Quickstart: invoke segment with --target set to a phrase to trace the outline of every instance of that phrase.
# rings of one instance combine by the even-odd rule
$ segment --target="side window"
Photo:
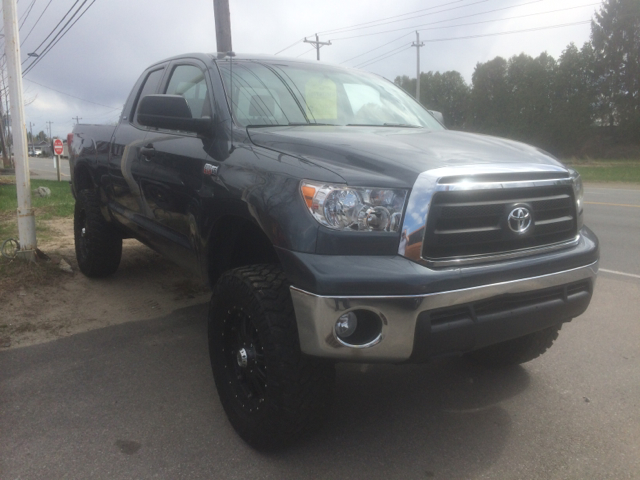
[[[184,97],[191,110],[193,118],[211,117],[211,109],[206,80],[203,72],[200,68],[190,65],[179,65],[173,71],[165,93],[169,95],[180,95]]]
[[[164,72],[164,68],[152,71],[148,75],[141,89],[134,105],[133,110],[135,111],[139,102],[144,96],[156,93],[159,84]],[[136,119],[135,115],[130,117],[135,120]]]

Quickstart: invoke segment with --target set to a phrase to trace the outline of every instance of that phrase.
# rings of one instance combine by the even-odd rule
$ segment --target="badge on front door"
[[[208,163],[205,163],[204,168],[204,174],[207,175],[213,176],[217,175],[218,169],[218,167]]]

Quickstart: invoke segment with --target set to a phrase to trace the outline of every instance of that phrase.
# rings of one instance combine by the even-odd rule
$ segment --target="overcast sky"
[[[321,48],[321,61],[369,70],[392,80],[399,75],[416,76],[416,49],[411,47],[417,28],[426,46],[420,49],[422,72],[458,70],[469,82],[476,64],[500,56],[507,58],[523,52],[534,57],[545,51],[557,58],[571,41],[580,46],[590,38],[589,22],[600,3],[592,0],[386,0],[265,1],[230,0],[233,47],[236,52],[273,54],[295,43],[279,55],[315,59],[315,50],[301,40],[319,33],[321,41],[331,41],[332,45]],[[73,125],[72,117],[79,116],[82,123],[114,123],[131,88],[143,70],[153,62],[184,52],[216,52],[213,0],[96,0],[83,17],[24,77],[25,98],[34,101],[25,108],[27,125],[32,121],[34,134],[46,128],[46,122],[51,121],[54,136],[66,137]],[[21,29],[23,69],[33,61],[26,54],[41,51],[38,47],[72,6],[76,0],[19,0],[18,9]],[[91,103],[59,93],[53,89],[96,103]]]

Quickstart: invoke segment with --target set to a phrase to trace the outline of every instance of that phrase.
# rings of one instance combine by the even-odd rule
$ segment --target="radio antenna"
[[[226,52],[226,54],[230,59],[230,83],[229,81],[230,89],[230,102],[231,124],[231,147],[229,153],[231,153],[235,150],[234,139],[234,127],[233,112],[234,108],[233,103],[233,57],[235,57],[235,53],[232,51]]]

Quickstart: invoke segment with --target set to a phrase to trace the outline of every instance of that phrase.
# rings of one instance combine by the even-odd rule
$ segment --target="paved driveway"
[[[192,307],[155,320],[124,324],[69,337],[42,345],[0,352],[0,476],[4,479],[115,478],[348,479],[430,478],[451,479],[640,479],[640,277],[625,248],[610,248],[607,242],[601,251],[603,268],[589,312],[565,326],[555,346],[542,357],[523,366],[495,372],[474,367],[458,359],[443,359],[426,365],[339,365],[333,415],[320,433],[285,452],[267,455],[254,452],[235,436],[220,406],[210,373],[205,336],[206,305]],[[634,208],[587,204],[587,221],[602,238],[616,237],[622,246],[638,240],[638,229],[610,227],[621,207],[624,220]],[[629,204],[614,198],[599,203]],[[595,196],[588,192],[587,200],[595,202]]]

